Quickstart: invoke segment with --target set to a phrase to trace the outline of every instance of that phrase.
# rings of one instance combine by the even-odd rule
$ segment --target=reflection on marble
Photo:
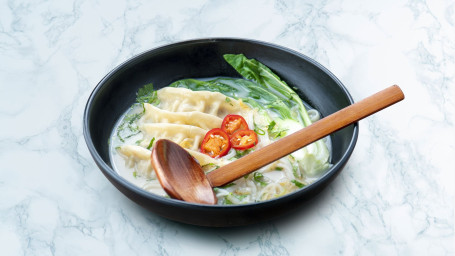
[[[0,119],[2,126],[0,134],[0,240],[2,255],[335,255],[454,255],[454,150],[455,83],[455,4],[451,1],[282,1],[182,1],[47,1],[1,0],[0,5]],[[129,200],[114,188],[98,170],[88,152],[82,134],[82,115],[87,98],[97,83],[107,72],[127,59],[147,49],[182,40],[207,37],[240,37],[272,42],[298,51],[315,59],[332,71],[347,87],[355,99],[360,99],[392,84],[399,84],[407,95],[404,102],[360,122],[360,135],[355,151],[342,174],[318,197],[289,215],[269,222],[246,227],[219,229],[202,228],[172,222],[147,212]]]

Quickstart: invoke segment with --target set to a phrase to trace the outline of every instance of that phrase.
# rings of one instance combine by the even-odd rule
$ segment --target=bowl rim
[[[331,165],[328,171],[314,182],[309,185],[279,197],[264,201],[235,205],[209,205],[193,203],[160,196],[147,191],[134,185],[119,174],[104,161],[96,149],[91,138],[91,133],[89,127],[89,116],[95,97],[98,93],[105,86],[105,82],[111,78],[116,73],[136,61],[153,52],[167,50],[184,45],[222,42],[226,42],[230,41],[235,42],[252,43],[286,52],[301,58],[315,66],[330,77],[340,88],[348,98],[350,105],[354,103],[352,96],[339,79],[331,72],[321,64],[306,55],[292,49],[273,43],[252,39],[232,37],[209,37],[203,38],[184,40],[159,46],[146,50],[127,59],[119,64],[104,76],[97,84],[89,96],[84,110],[83,121],[83,133],[89,151],[95,162],[104,174],[117,181],[124,187],[143,197],[157,201],[168,205],[198,208],[225,209],[239,209],[259,206],[264,205],[273,204],[282,199],[287,198],[291,199],[306,191],[319,187],[318,184],[323,183],[339,173],[350,157],[355,147],[359,133],[359,122],[353,124],[353,132],[352,137],[347,147],[347,149],[341,157],[339,161]]]

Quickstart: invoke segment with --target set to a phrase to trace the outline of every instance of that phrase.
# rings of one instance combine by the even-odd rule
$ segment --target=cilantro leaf
[[[157,92],[154,90],[153,85],[154,84],[151,83],[147,84],[142,88],[139,89],[136,96],[136,100],[137,102],[142,104],[145,103],[154,104],[158,104],[159,102],[158,95],[157,97]]]

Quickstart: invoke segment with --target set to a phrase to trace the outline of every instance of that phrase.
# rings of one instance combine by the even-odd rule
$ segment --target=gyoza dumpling
[[[178,144],[187,150],[198,162],[202,166],[207,166],[204,170],[208,171],[220,166],[227,164],[230,160],[220,159],[216,159],[199,152],[200,145],[207,132],[211,129],[221,127],[222,121],[225,116],[229,114],[238,114],[243,115],[249,124],[252,124],[253,116],[251,109],[240,101],[226,96],[218,92],[198,91],[193,91],[183,88],[177,88],[167,87],[157,91],[158,98],[160,103],[156,106],[146,103],[144,105],[145,113],[137,123],[143,136],[138,145],[121,145],[117,150],[126,160],[126,165],[130,168],[134,168],[139,176],[149,179],[156,179],[156,175],[151,165],[151,150],[148,149],[152,140],[156,141],[160,139],[168,139]]]
[[[151,151],[143,147],[135,145],[123,145],[119,147],[118,146],[117,151],[125,158],[125,165],[130,168],[132,168],[136,171],[136,175],[143,177],[147,179],[156,179],[156,175],[151,165]]]
[[[125,159],[125,163],[127,167],[135,169],[137,175],[149,179],[156,179],[156,175],[151,165],[151,151],[143,147],[136,145],[123,145],[117,148],[117,150]],[[201,166],[209,165],[222,166],[228,162],[222,159],[216,159],[211,157],[207,155],[191,149],[186,149],[197,161]]]
[[[203,129],[196,126],[188,125],[177,124],[167,123],[145,123],[140,126],[140,130],[142,131],[144,137],[142,142],[140,145],[144,147],[147,147],[152,139],[155,138],[155,140],[162,139],[167,139],[173,141],[181,146],[186,149],[197,150],[199,149],[199,146],[208,130]]]
[[[142,118],[141,122],[146,123],[168,123],[190,125],[199,127],[203,129],[209,130],[221,126],[222,119],[216,116],[197,111],[183,112],[173,112],[161,109],[145,102],[144,106],[145,110],[145,114]]]
[[[194,91],[184,88],[165,87],[157,91],[157,93],[160,103],[159,107],[162,109],[174,112],[186,112],[197,111],[213,115],[223,119],[228,114],[240,114],[251,109],[240,101],[226,96],[218,92],[200,91]]]

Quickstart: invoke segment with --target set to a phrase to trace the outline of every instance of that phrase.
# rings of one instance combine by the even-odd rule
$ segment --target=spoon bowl
[[[195,203],[206,204],[216,204],[217,199],[213,192],[212,187],[209,181],[200,166],[192,156],[185,150],[177,144],[169,140],[163,139],[159,139],[156,143],[152,153],[152,164],[159,180],[166,193],[173,198]]]

